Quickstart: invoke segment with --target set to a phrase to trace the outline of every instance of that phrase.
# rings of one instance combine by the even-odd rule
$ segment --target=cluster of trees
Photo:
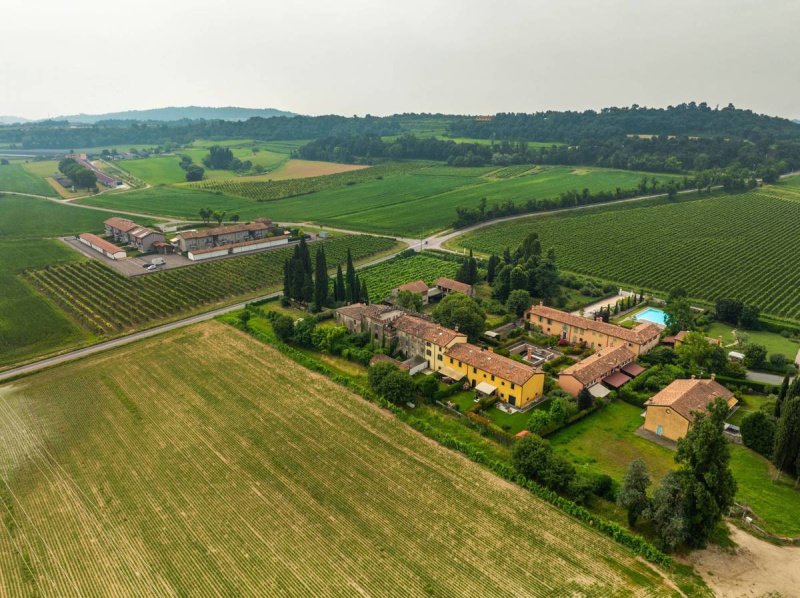
[[[204,223],[209,224],[211,220],[215,220],[219,226],[226,218],[227,214],[226,210],[221,212],[207,207],[199,209],[198,213]],[[236,223],[240,220],[240,216],[237,214],[232,214],[228,219],[232,222]]]
[[[760,308],[752,304],[746,304],[738,299],[721,297],[716,300],[715,307],[715,318],[720,321],[724,322],[747,329],[756,330],[760,328],[759,315],[760,317]]]
[[[346,359],[362,364],[367,365],[378,349],[372,344],[368,334],[353,335],[343,326],[318,326],[315,317],[308,317],[296,322],[290,316],[272,311],[268,311],[267,315],[276,337],[283,342],[291,342],[334,355],[339,355]],[[242,315],[249,313],[245,311]]]
[[[458,281],[466,284],[473,285],[477,283],[479,279],[478,264],[476,259],[474,257],[473,252],[470,248],[469,257],[461,263],[456,273],[455,278]]]
[[[186,173],[185,177],[187,182],[199,181],[203,179],[205,170],[201,166],[194,164],[191,157],[185,155],[180,157],[179,165]]]
[[[741,426],[742,441],[746,446],[772,460],[776,467],[800,479],[800,377],[792,381],[788,375],[783,379],[774,407],[771,411],[767,408],[752,412],[743,418]]]
[[[417,387],[413,379],[409,376],[407,372],[401,370],[393,364],[389,362],[379,362],[369,368],[368,377],[368,381],[370,386],[375,392],[394,404],[400,404],[409,401],[414,397]]]
[[[432,312],[433,320],[445,327],[457,330],[467,335],[470,342],[476,342],[485,329],[486,314],[474,299],[461,293],[451,293],[442,299]]]
[[[375,159],[420,159],[444,161],[457,166],[475,166],[490,163],[492,158],[492,149],[487,144],[469,143],[457,143],[451,140],[442,140],[434,138],[419,138],[412,134],[406,134],[396,138],[387,140],[373,134],[362,135],[342,135],[320,138],[305,145],[296,151],[296,156],[305,159],[346,163],[369,162]]]
[[[87,190],[96,188],[97,180],[96,174],[91,170],[82,165],[72,158],[65,158],[60,161],[58,165],[59,171],[72,181],[76,187],[86,188]]]
[[[608,322],[613,315],[615,316],[638,305],[644,301],[644,292],[643,290],[637,295],[635,294],[626,296],[616,301],[613,308],[609,305],[606,306],[598,311],[597,315],[603,318],[603,321]]]
[[[729,466],[730,456],[728,442],[723,433],[724,422],[729,409],[724,399],[718,398],[706,412],[696,414],[694,423],[685,437],[679,440],[675,460],[680,466],[666,475],[651,497],[647,494],[651,482],[645,463],[639,459],[630,464],[617,497],[618,504],[627,509],[629,524],[634,527],[641,517],[649,520],[657,532],[663,549],[671,550],[680,545],[703,547],[722,518],[732,506],[737,486]]]
[[[337,273],[332,286],[329,279],[327,261],[323,245],[317,248],[313,266],[308,245],[303,237],[295,247],[292,256],[284,262],[284,274],[283,295],[286,300],[293,300],[312,306],[312,311],[320,311],[332,302],[341,303],[349,303],[368,302],[368,291],[365,279],[361,281],[356,273],[351,253],[348,249],[346,260],[346,274],[342,273],[341,263],[337,268]]]
[[[549,250],[543,257],[541,243],[537,232],[528,235],[513,253],[507,248],[501,257],[492,254],[487,261],[487,280],[492,286],[492,297],[506,304],[511,312],[519,313],[531,305],[533,297],[537,297],[548,303],[553,301],[560,295],[559,276],[554,248]]]
[[[230,148],[215,145],[209,148],[209,153],[203,159],[203,163],[207,168],[215,170],[249,171],[252,167],[252,162],[248,160],[243,161],[236,158]]]

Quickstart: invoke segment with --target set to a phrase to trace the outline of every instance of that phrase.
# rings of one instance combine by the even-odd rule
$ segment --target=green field
[[[603,409],[555,433],[549,438],[555,449],[571,460],[579,468],[590,472],[607,473],[620,483],[630,462],[638,458],[644,459],[653,480],[659,480],[675,465],[673,451],[634,434],[635,430],[643,424],[642,409],[619,401],[614,401]],[[793,489],[793,481],[782,475],[779,482],[773,482],[775,470],[767,460],[745,447],[731,444],[731,468],[739,486],[736,499],[749,505],[762,520],[761,524],[772,533],[800,537],[800,490]]]
[[[421,279],[430,285],[439,277],[454,277],[459,266],[458,263],[437,258],[424,253],[417,253],[411,257],[400,259],[398,258],[358,271],[360,279],[366,281],[371,302],[379,302],[389,295],[392,289],[408,282]]]
[[[23,161],[15,160],[10,160],[10,163],[6,165],[0,165],[0,192],[6,191],[56,197],[57,195],[53,189],[42,177],[26,169],[26,165]]]
[[[789,362],[793,362],[800,348],[800,343],[794,340],[785,337],[779,334],[761,330],[743,330],[740,328],[736,330],[740,336],[745,335],[748,343],[760,344],[766,348],[769,354],[777,353],[782,354],[787,358]],[[733,333],[734,327],[720,322],[714,322],[709,328],[705,335],[714,338],[722,337],[724,345],[729,345],[736,342],[737,338]]]
[[[496,167],[459,168],[418,163],[392,163],[359,171],[286,181],[250,182],[243,178],[205,181],[182,189],[181,199],[170,189],[157,189],[128,194],[111,194],[85,199],[81,203],[126,209],[144,210],[149,213],[179,217],[194,217],[203,205],[211,203],[208,191],[225,192],[214,201],[215,207],[238,213],[245,219],[265,214],[277,221],[300,222],[309,221],[327,225],[381,234],[418,237],[449,227],[455,219],[457,207],[476,207],[484,197],[490,206],[508,201],[522,204],[530,200],[556,198],[564,191],[587,189],[593,191],[634,188],[644,175],[638,172],[589,168],[554,167],[535,169],[531,166],[502,168]],[[191,195],[189,189],[207,193]]]
[[[275,595],[590,596],[675,595],[675,580],[602,535],[458,455],[437,446],[395,419],[321,376],[304,369],[281,354],[220,323],[206,323],[44,372],[0,389],[0,457],[2,532],[0,536],[0,593],[11,596]]]
[[[89,332],[99,335],[115,335],[192,313],[200,308],[209,309],[216,305],[280,290],[283,279],[283,265],[295,248],[287,247],[278,249],[203,263],[134,277],[126,277],[96,260],[85,261],[25,272],[25,280],[72,316]],[[328,264],[344,263],[346,251],[350,250],[355,261],[395,248],[396,242],[389,238],[345,235],[318,242],[325,247]]]
[[[34,356],[90,341],[93,335],[76,325],[51,303],[32,289],[18,274],[25,270],[39,269],[58,264],[73,264],[81,260],[81,255],[52,237],[86,231],[102,232],[104,220],[112,214],[74,208],[41,199],[0,194],[0,299],[0,367],[28,359]]]
[[[800,320],[800,295],[796,292],[800,279],[800,270],[791,266],[800,260],[800,229],[795,225],[800,217],[800,177],[790,182],[740,194],[721,194],[710,197],[641,207],[635,205],[602,207],[543,217],[535,217],[500,224],[468,234],[458,240],[458,245],[483,253],[501,253],[505,247],[515,247],[530,232],[538,232],[544,247],[555,247],[560,267],[564,270],[591,275],[619,283],[665,292],[677,287],[685,288],[691,297],[712,302],[719,296],[734,297],[759,305],[765,314]]]

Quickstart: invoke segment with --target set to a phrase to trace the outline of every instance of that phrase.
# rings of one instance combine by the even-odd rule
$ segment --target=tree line
[[[341,263],[337,267],[337,273],[331,284],[324,247],[320,246],[315,253],[313,265],[308,245],[303,237],[294,248],[292,256],[284,262],[283,295],[286,301],[293,300],[311,306],[313,311],[319,311],[333,303],[369,303],[369,296],[366,281],[360,279],[355,270],[351,253],[348,248],[346,259],[346,269],[343,273]]]
[[[96,174],[91,170],[82,165],[73,158],[65,158],[59,162],[58,167],[59,171],[72,181],[75,186],[88,189],[96,188],[97,180]]]

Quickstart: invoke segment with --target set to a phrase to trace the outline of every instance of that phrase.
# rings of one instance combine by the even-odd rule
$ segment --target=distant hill
[[[67,120],[72,123],[80,123],[89,124],[101,121],[117,120],[124,121],[153,121],[210,120],[242,121],[255,117],[267,118],[281,116],[293,117],[295,113],[269,108],[259,109],[253,108],[184,106],[186,107],[170,107],[140,110],[133,110],[100,114],[80,114],[59,116],[52,120]]]
[[[29,119],[23,118],[24,117],[10,116],[0,115],[0,125],[15,124],[29,122]]]

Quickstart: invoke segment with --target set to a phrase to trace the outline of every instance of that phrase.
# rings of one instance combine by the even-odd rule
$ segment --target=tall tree
[[[346,260],[346,275],[345,279],[346,287],[346,294],[345,299],[347,303],[353,303],[357,302],[356,296],[357,297],[360,289],[356,288],[356,276],[350,249],[348,248]]]
[[[320,246],[316,251],[315,258],[314,302],[316,309],[320,310],[327,305],[329,293],[329,280],[327,264],[324,248],[324,246]]]
[[[775,434],[775,443],[773,451],[773,462],[778,468],[791,474],[800,474],[797,468],[797,461],[800,456],[800,398],[796,397],[790,399],[786,399],[782,408],[782,412],[777,424]]]
[[[368,292],[367,283],[365,279],[361,279],[360,290],[360,300],[365,303],[369,304],[369,296]]]
[[[444,298],[435,308],[432,315],[434,320],[443,326],[450,328],[456,328],[461,332],[467,335],[471,342],[476,341],[485,329],[485,314],[472,297],[458,293],[452,293]]]
[[[337,264],[337,270],[336,277],[334,285],[334,301],[339,302],[345,301],[346,295],[344,279],[342,271],[341,264]]]
[[[675,458],[685,473],[686,512],[688,517],[688,540],[691,545],[700,547],[704,546],[717,524],[731,507],[737,489],[737,485],[729,466],[730,457],[729,444],[724,434],[724,423],[729,411],[728,403],[721,396],[704,412],[696,412],[694,423],[686,435],[678,441],[678,450]]]
[[[640,458],[630,463],[625,476],[617,498],[617,503],[627,510],[628,522],[630,527],[634,527],[639,517],[645,512],[649,505],[649,500],[647,494],[647,490],[651,483],[650,477],[645,462]]]
[[[781,415],[782,404],[787,397],[789,390],[790,377],[787,373],[784,377],[780,388],[777,397],[774,409],[774,416],[778,419]]]

